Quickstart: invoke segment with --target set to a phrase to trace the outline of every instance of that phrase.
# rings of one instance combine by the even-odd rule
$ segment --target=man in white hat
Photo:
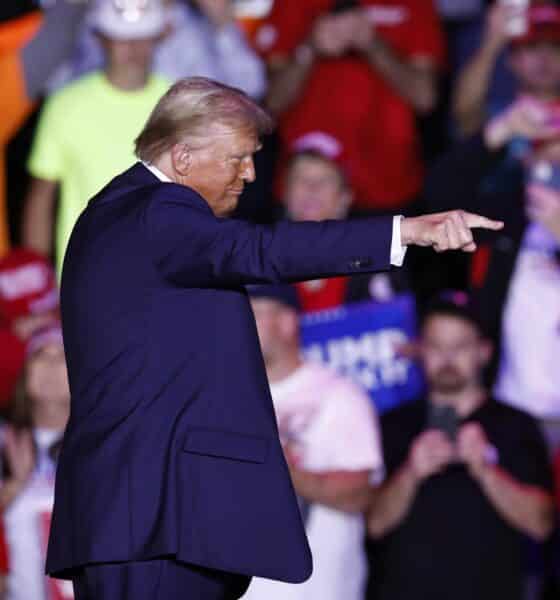
[[[89,199],[116,175],[134,163],[132,140],[138,135],[157,101],[167,89],[169,82],[150,73],[154,49],[164,33],[166,25],[165,13],[157,0],[98,0],[88,17],[103,46],[106,59],[104,69],[85,76],[51,96],[43,109],[28,165],[29,172],[33,177],[25,208],[23,230],[23,244],[49,255],[53,248],[53,232],[58,274],[61,269],[63,256],[72,227]],[[55,225],[53,208],[60,186],[60,203]]]

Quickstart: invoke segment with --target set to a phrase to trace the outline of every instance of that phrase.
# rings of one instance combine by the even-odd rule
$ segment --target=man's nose
[[[242,173],[241,178],[245,181],[250,183],[256,180],[256,176],[254,163],[252,158],[247,160]]]

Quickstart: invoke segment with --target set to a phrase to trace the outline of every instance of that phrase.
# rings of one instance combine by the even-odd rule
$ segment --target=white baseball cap
[[[163,33],[167,24],[166,12],[159,0],[97,0],[87,20],[92,28],[112,39],[119,40],[145,39],[155,37]]]

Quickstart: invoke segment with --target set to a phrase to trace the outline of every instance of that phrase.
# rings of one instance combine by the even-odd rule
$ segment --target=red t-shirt
[[[333,278],[308,281],[297,283],[296,288],[303,313],[339,307],[345,303],[348,284],[348,277],[335,277]]]
[[[296,139],[315,131],[324,132],[334,137],[344,148],[343,156],[355,193],[357,206],[361,208],[392,209],[403,205],[417,194],[421,186],[423,171],[413,108],[362,58],[350,55],[337,59],[320,59],[313,67],[300,98],[279,120],[279,129],[285,151],[289,150]],[[427,57],[437,66],[443,65],[444,47],[442,31],[432,0],[360,0],[378,36],[403,58]],[[267,60],[286,59],[307,39],[317,18],[330,10],[333,0],[275,1],[270,16],[257,33],[256,44]]]

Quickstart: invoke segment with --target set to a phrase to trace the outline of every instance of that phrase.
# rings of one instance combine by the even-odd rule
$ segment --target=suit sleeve
[[[392,229],[392,217],[341,222],[305,223],[282,222],[270,227],[251,224],[243,221],[216,218],[207,207],[198,208],[183,200],[155,198],[146,210],[146,223],[150,247],[156,267],[165,278],[177,285],[184,286],[241,285],[253,283],[286,282],[348,274],[386,270],[390,269],[390,252]]]

